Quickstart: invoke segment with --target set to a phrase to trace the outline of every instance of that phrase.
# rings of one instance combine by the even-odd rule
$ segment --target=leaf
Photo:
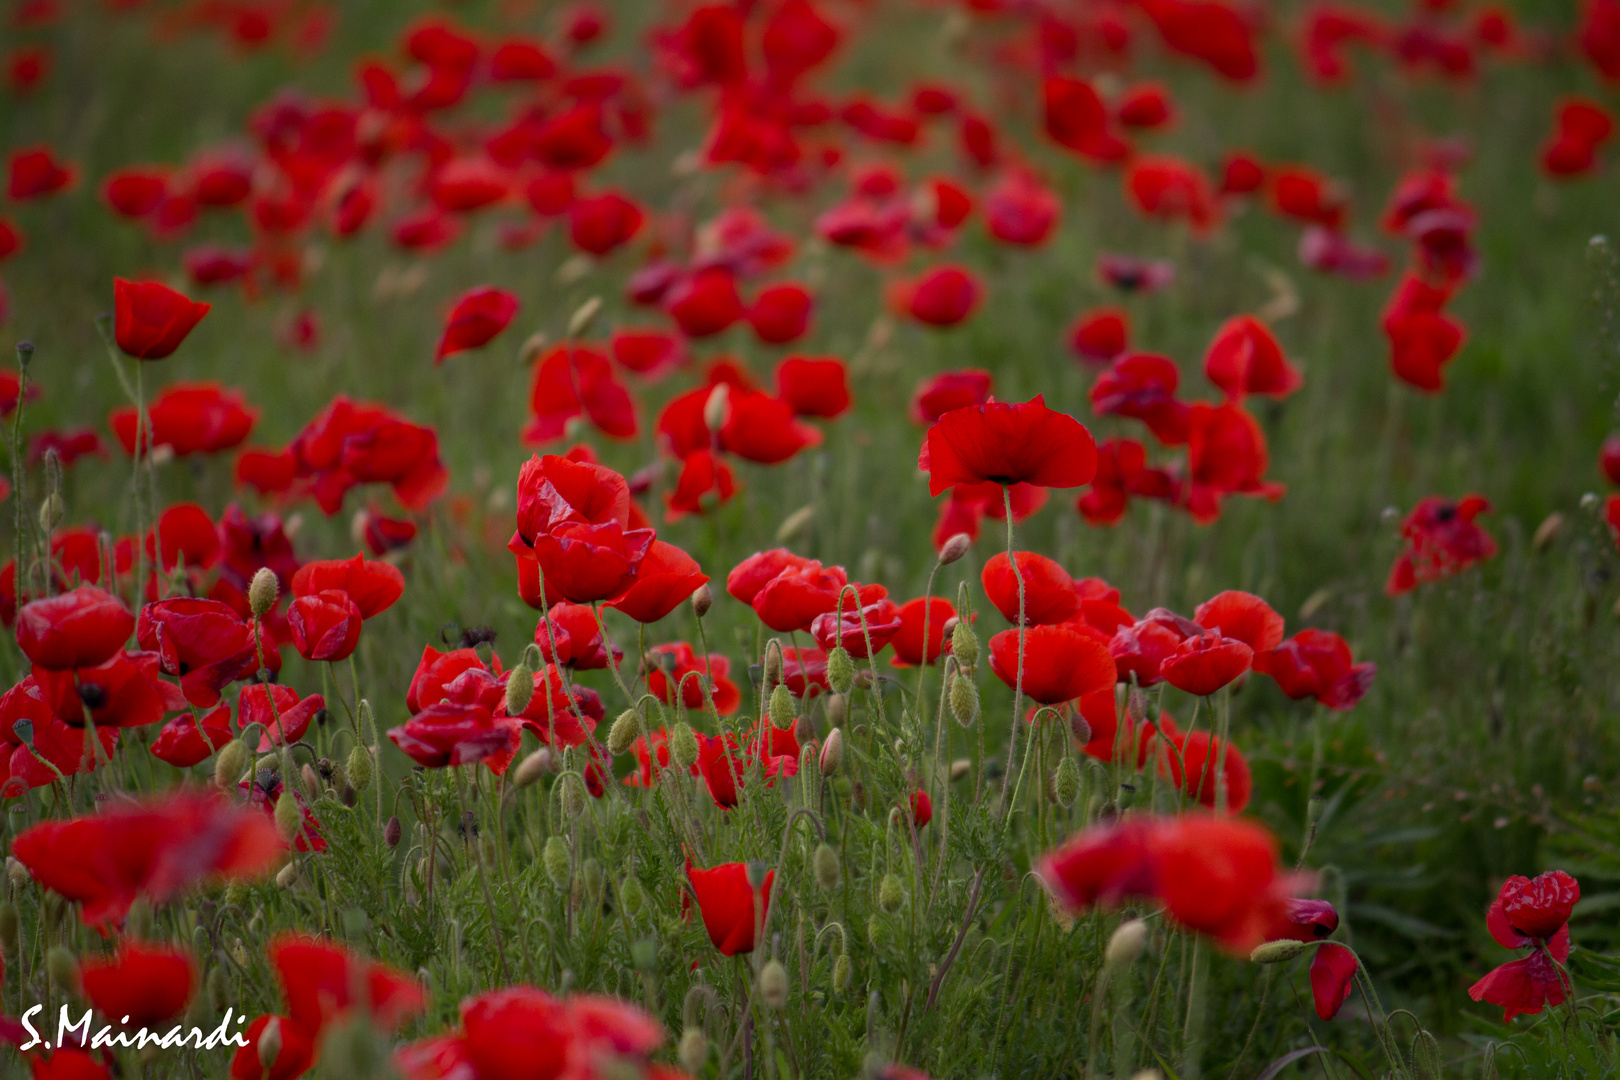
[[[1272,1080],[1286,1067],[1294,1062],[1311,1055],[1328,1052],[1328,1048],[1318,1045],[1308,1047],[1292,1051],[1272,1061],[1255,1080]]]
[[[1455,938],[1461,936],[1459,931],[1441,927],[1414,916],[1381,905],[1361,903],[1348,905],[1347,911],[1351,918],[1377,923],[1415,940],[1427,938]]]

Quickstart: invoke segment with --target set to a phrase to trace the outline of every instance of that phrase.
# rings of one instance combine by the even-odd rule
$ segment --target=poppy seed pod
[[[215,776],[215,785],[223,790],[233,789],[252,763],[252,752],[243,740],[235,739],[225,745],[220,751],[216,759]]]
[[[1081,777],[1079,769],[1073,757],[1066,755],[1059,764],[1056,770],[1053,782],[1053,793],[1057,803],[1066,809],[1072,806],[1078,796],[1081,784]]]
[[[795,718],[794,696],[785,684],[779,682],[771,692],[768,705],[769,717],[774,728],[784,730],[792,726]]]
[[[402,837],[402,825],[397,816],[391,816],[385,826],[384,831],[384,842],[388,848],[393,849],[397,847]]]
[[[761,999],[768,1008],[780,1009],[785,1006],[788,994],[788,980],[785,968],[779,961],[773,958],[766,963],[761,970],[759,978],[759,990]]]
[[[357,792],[362,792],[368,789],[373,777],[373,764],[370,752],[364,745],[357,743],[350,752],[345,767],[345,776],[349,785]]]
[[[543,747],[525,757],[513,774],[513,782],[516,788],[521,789],[533,785],[542,775],[551,770],[552,756],[549,748]]]
[[[695,734],[689,725],[683,722],[676,724],[670,736],[670,748],[672,757],[680,768],[689,769],[698,761],[699,749]]]
[[[835,992],[840,993],[847,989],[850,983],[852,975],[852,962],[847,954],[840,954],[834,964],[832,976],[832,984]]]
[[[274,810],[274,821],[278,832],[285,841],[291,844],[299,835],[302,823],[302,814],[292,791],[284,787],[276,803]]]
[[[949,565],[961,559],[968,551],[973,540],[967,533],[957,533],[948,538],[939,550],[937,561],[940,566]]]
[[[279,583],[276,573],[268,567],[261,567],[255,573],[251,581],[248,592],[249,606],[255,618],[262,618],[274,607],[279,595]]]
[[[678,1060],[683,1070],[690,1074],[696,1075],[705,1063],[708,1055],[708,1043],[702,1028],[690,1027],[684,1031],[679,1041]]]
[[[880,883],[879,890],[879,905],[885,912],[894,913],[904,904],[905,897],[903,887],[898,875],[891,872],[885,874]]]
[[[827,675],[829,687],[836,693],[842,695],[848,693],[853,684],[855,673],[854,663],[847,649],[840,645],[832,649],[827,656]]]
[[[571,857],[567,843],[561,836],[554,835],[547,840],[542,853],[543,867],[548,877],[558,889],[565,888],[571,878]]]
[[[1250,955],[1251,962],[1262,964],[1286,963],[1304,953],[1310,947],[1307,943],[1290,939],[1283,939],[1266,942],[1256,947]]]
[[[1145,946],[1148,928],[1146,922],[1140,919],[1131,919],[1119,925],[1110,937],[1105,952],[1105,962],[1108,967],[1115,968],[1130,964],[1139,957]]]
[[[607,747],[611,754],[622,754],[629,750],[641,731],[641,715],[634,709],[627,709],[617,717],[608,734]]]
[[[830,776],[837,772],[840,766],[843,754],[841,729],[835,727],[828,734],[823,744],[819,759],[819,767],[823,776]]]
[[[509,672],[505,686],[504,699],[507,716],[520,716],[530,703],[534,693],[533,673],[526,663],[521,661]]]
[[[830,846],[823,842],[815,850],[813,856],[813,871],[815,880],[823,890],[830,892],[838,887],[840,880],[840,868],[837,854]]]
[[[696,616],[701,619],[709,612],[713,604],[714,594],[706,581],[694,591],[691,597],[692,608]]]
[[[80,974],[79,965],[73,954],[65,945],[55,945],[46,954],[46,970],[52,985],[58,989],[73,996],[77,996],[80,988]]]
[[[279,1017],[272,1016],[259,1034],[257,1041],[257,1055],[261,1067],[267,1076],[280,1056],[282,1047],[281,1024]]]
[[[949,693],[949,700],[953,717],[963,727],[970,727],[978,715],[979,707],[979,695],[976,685],[969,677],[958,671],[952,675]]]
[[[970,671],[976,667],[980,654],[980,643],[966,618],[959,618],[951,631],[951,650],[960,668]]]

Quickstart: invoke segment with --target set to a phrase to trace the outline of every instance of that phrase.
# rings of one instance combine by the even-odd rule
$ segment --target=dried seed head
[[[846,953],[839,955],[834,964],[832,976],[832,984],[835,992],[841,993],[847,989],[850,983],[852,975],[852,962]]]
[[[397,847],[402,837],[402,825],[397,816],[391,816],[385,826],[384,831],[384,840],[387,847],[392,849]]]
[[[1131,919],[1119,925],[1111,935],[1105,951],[1105,963],[1110,967],[1120,967],[1134,962],[1141,954],[1146,942],[1148,928],[1146,922],[1140,919]]]
[[[968,551],[973,540],[967,533],[958,533],[951,536],[940,549],[938,556],[938,564],[942,566],[951,564],[961,559]]]
[[[1306,943],[1289,939],[1284,939],[1264,943],[1254,949],[1250,957],[1252,962],[1260,964],[1270,964],[1287,962],[1304,953],[1309,947]]]
[[[562,836],[554,835],[547,840],[542,853],[543,867],[548,877],[558,889],[566,887],[571,877],[571,857],[567,843]]]
[[[65,945],[55,945],[46,954],[46,970],[52,985],[63,992],[76,996],[79,992],[80,980],[80,972],[78,963],[74,955]]]
[[[621,754],[627,752],[640,734],[642,723],[640,714],[634,709],[627,709],[620,714],[611,727],[607,741],[607,747],[611,754]]]
[[[373,777],[373,764],[371,754],[365,746],[357,743],[350,752],[345,767],[346,778],[349,785],[357,792],[362,792],[368,789]]]
[[[292,792],[284,787],[274,808],[274,821],[279,834],[286,842],[291,843],[298,837],[302,824],[302,815],[298,804]]]
[[[976,685],[971,678],[957,671],[952,677],[949,692],[949,700],[953,718],[964,728],[972,726],[979,712],[979,695]]]
[[[1053,782],[1053,790],[1056,802],[1064,808],[1072,807],[1080,792],[1081,778],[1079,768],[1072,756],[1065,755],[1057,767]]]
[[[248,592],[249,606],[255,618],[262,618],[274,607],[279,595],[279,583],[276,573],[267,567],[262,567],[253,575]]]
[[[697,1027],[690,1027],[684,1031],[679,1041],[678,1058],[680,1065],[687,1073],[696,1076],[700,1071],[708,1058],[708,1042],[703,1030]]]
[[[323,790],[315,768],[310,764],[306,762],[301,768],[300,773],[305,789],[312,799],[317,798]]]
[[[827,843],[821,843],[815,850],[813,856],[813,870],[815,880],[823,890],[830,892],[838,887],[840,880],[840,864],[836,853]]]
[[[819,767],[823,776],[831,776],[837,772],[841,764],[843,753],[841,729],[835,727],[828,734],[823,744],[819,759]]]
[[[886,912],[892,913],[898,911],[905,901],[904,889],[898,875],[891,872],[885,874],[880,883],[879,890],[879,905]]]
[[[234,739],[225,745],[216,757],[215,774],[215,785],[223,790],[233,789],[248,770],[252,762],[252,752],[248,745],[239,739]]]
[[[792,726],[795,719],[795,703],[792,693],[784,683],[778,683],[771,692],[768,703],[768,712],[773,727],[780,730],[786,729]]]
[[[951,651],[959,666],[964,670],[971,671],[975,669],[980,655],[980,643],[968,620],[959,618],[951,632]]]
[[[550,749],[546,747],[541,747],[523,759],[513,774],[513,783],[518,790],[532,785],[539,780],[541,776],[550,771],[553,759]]]
[[[759,990],[761,999],[768,1008],[782,1009],[787,1002],[788,992],[788,980],[785,968],[779,961],[774,958],[766,962],[761,970],[759,978]]]
[[[695,734],[688,724],[682,722],[676,724],[670,736],[670,748],[672,758],[680,768],[687,769],[696,763],[699,755],[699,748]]]
[[[534,694],[534,679],[532,669],[522,660],[509,671],[505,687],[505,710],[508,716],[520,716],[531,702]]]
[[[848,693],[853,684],[855,676],[854,663],[847,649],[840,645],[829,651],[827,658],[827,675],[829,687],[836,693],[842,695]]]
[[[703,618],[712,607],[714,600],[714,593],[706,581],[692,594],[691,601],[694,612],[699,619]]]

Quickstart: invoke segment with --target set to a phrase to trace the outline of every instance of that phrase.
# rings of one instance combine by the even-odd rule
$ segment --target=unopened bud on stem
[[[703,618],[713,606],[714,594],[707,581],[692,593],[691,602],[694,612],[699,619]]]
[[[819,767],[823,776],[831,776],[837,772],[841,764],[843,753],[841,729],[834,727],[828,734],[823,744],[819,759]]]
[[[1146,941],[1148,928],[1146,922],[1140,919],[1131,919],[1119,925],[1111,935],[1105,951],[1105,963],[1110,967],[1120,967],[1134,962],[1143,951]]]
[[[607,741],[607,747],[611,754],[622,754],[629,750],[641,733],[641,715],[634,709],[627,709],[618,716],[610,730]]]
[[[961,559],[968,551],[972,542],[971,537],[966,533],[958,533],[951,536],[940,549],[938,555],[938,564],[942,566],[951,564]]]
[[[1286,962],[1295,958],[1304,953],[1309,947],[1306,943],[1289,939],[1283,939],[1263,943],[1252,951],[1250,958],[1252,962],[1260,964],[1270,964]]]
[[[520,660],[509,673],[506,681],[504,698],[506,714],[510,716],[520,716],[531,702],[534,694],[534,680],[532,671],[525,662]]]
[[[853,659],[847,649],[840,645],[832,649],[827,655],[827,675],[829,687],[836,693],[842,695],[848,693],[854,682],[855,670]]]
[[[275,606],[279,593],[279,582],[274,571],[266,567],[261,567],[252,578],[248,592],[249,606],[255,618],[262,618]]]
[[[769,717],[774,728],[782,730],[792,726],[795,718],[795,707],[793,695],[785,684],[779,682],[771,692],[768,704]]]

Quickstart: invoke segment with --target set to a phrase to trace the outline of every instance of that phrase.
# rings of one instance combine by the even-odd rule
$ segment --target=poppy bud
[[[537,782],[542,775],[551,770],[552,756],[549,748],[541,747],[523,759],[513,774],[513,782],[516,788],[521,790]]]
[[[886,912],[892,913],[898,911],[903,904],[905,899],[903,887],[898,875],[890,872],[885,874],[880,883],[879,892],[879,905]]]
[[[285,841],[291,843],[298,837],[302,823],[302,815],[293,793],[285,787],[277,800],[274,811],[274,820],[278,832]]]
[[[955,760],[951,763],[949,773],[950,780],[954,782],[961,779],[967,775],[971,769],[971,760],[963,758]]]
[[[785,544],[803,531],[815,517],[815,506],[811,504],[800,508],[784,519],[777,531],[775,539],[778,544]]]
[[[262,1068],[268,1076],[270,1071],[279,1057],[282,1045],[280,1017],[272,1016],[260,1033],[257,1040],[257,1057]]]
[[[39,512],[39,521],[41,530],[47,533],[52,532],[61,521],[65,514],[65,505],[60,493],[52,492],[42,501]]]
[[[370,752],[365,746],[357,743],[350,752],[345,767],[345,780],[356,792],[362,792],[368,789],[373,777],[373,764]]]
[[[951,632],[951,650],[960,668],[970,671],[976,668],[980,653],[979,640],[966,619],[958,619]]]
[[[587,793],[584,784],[576,774],[566,774],[559,783],[560,791],[560,805],[564,814],[570,818],[577,818],[586,808]]]
[[[696,763],[699,755],[699,747],[694,733],[688,724],[683,722],[676,724],[670,736],[669,743],[672,757],[678,766],[687,770]]]
[[[829,733],[822,747],[819,759],[819,767],[823,776],[830,776],[837,772],[841,763],[843,753],[841,729],[835,727]]]
[[[1089,743],[1092,737],[1092,727],[1077,708],[1072,713],[1069,719],[1069,723],[1071,734],[1076,743],[1082,745]]]
[[[620,714],[610,729],[607,741],[607,748],[611,754],[621,754],[628,751],[640,733],[641,725],[641,716],[635,709],[627,709]]]
[[[267,567],[261,567],[254,575],[249,586],[248,595],[250,609],[255,618],[262,618],[275,606],[279,593],[279,583],[276,573]]]
[[[953,717],[962,727],[970,727],[979,713],[979,696],[976,685],[970,678],[957,671],[952,675],[949,693],[949,700]]]
[[[813,856],[813,867],[814,877],[819,886],[830,893],[838,887],[840,879],[840,868],[837,854],[830,846],[823,842],[815,850]]]
[[[600,311],[604,303],[600,295],[593,295],[580,305],[571,316],[568,326],[568,337],[573,338],[577,337],[587,329]]]
[[[695,615],[700,619],[704,617],[712,607],[714,596],[713,592],[706,581],[694,591],[691,597],[691,602]]]
[[[567,843],[561,836],[554,835],[547,840],[543,849],[542,860],[545,872],[555,886],[560,889],[566,886],[571,876],[571,858]]]
[[[1078,796],[1081,784],[1081,777],[1079,769],[1073,757],[1066,755],[1058,765],[1053,782],[1053,793],[1058,804],[1066,809],[1072,806]]]
[[[634,918],[639,914],[646,902],[646,893],[638,879],[633,876],[627,876],[620,888],[619,893],[621,906],[626,916]]]
[[[15,905],[8,901],[0,904],[0,949],[8,959],[16,959],[20,946],[20,916]]]
[[[701,1028],[692,1027],[685,1030],[680,1038],[678,1050],[678,1060],[683,1070],[695,1076],[705,1063],[708,1055],[708,1046],[706,1036]]]
[[[78,962],[71,951],[63,945],[55,945],[46,954],[46,970],[52,985],[58,989],[74,996],[78,996],[80,984],[80,974]]]
[[[1122,783],[1116,792],[1115,805],[1122,811],[1128,809],[1133,803],[1136,790],[1134,784]]]
[[[20,888],[28,884],[32,879],[29,871],[24,864],[13,856],[6,856],[6,871],[9,882],[15,888]]]
[[[971,545],[972,539],[967,533],[956,533],[950,537],[940,549],[937,558],[938,564],[942,566],[951,564],[961,559],[966,553]]]
[[[847,711],[847,699],[842,695],[829,695],[824,704],[829,725],[833,727],[841,727],[845,719]]]
[[[1547,548],[1557,536],[1561,530],[1564,520],[1563,515],[1555,511],[1547,516],[1534,533],[1532,540],[1532,551],[1540,552]]]
[[[703,418],[706,426],[710,432],[718,432],[725,426],[729,411],[729,385],[720,383],[713,387],[705,401],[703,412]]]
[[[223,965],[213,967],[205,985],[205,995],[209,1011],[215,1013],[222,1012],[227,1006],[227,997],[230,993],[229,981]]]
[[[783,663],[780,649],[768,645],[764,654],[763,669],[763,685],[767,687],[773,687],[783,682]]]
[[[600,903],[604,882],[604,873],[601,863],[593,857],[589,857],[583,862],[581,873],[581,881],[587,896],[595,903]]]
[[[784,730],[792,726],[795,718],[794,696],[784,683],[778,683],[771,692],[768,704],[768,712],[773,728]]]
[[[875,912],[869,916],[867,927],[867,935],[869,943],[875,948],[881,948],[893,938],[892,929],[887,921],[879,913]]]
[[[1313,795],[1308,799],[1307,812],[1308,825],[1314,828],[1319,821],[1325,807],[1325,801],[1321,795]]]
[[[533,673],[526,663],[520,660],[509,673],[505,686],[505,710],[508,716],[520,716],[532,700],[534,690]]]
[[[15,349],[19,364],[26,372],[31,362],[36,348],[31,342],[23,341],[16,344]]]
[[[1134,962],[1141,954],[1145,946],[1148,928],[1146,922],[1141,919],[1131,919],[1119,925],[1111,935],[1105,950],[1105,964],[1110,967],[1120,967]]]
[[[1295,958],[1305,952],[1309,947],[1307,943],[1290,939],[1284,939],[1262,943],[1251,952],[1250,961],[1260,964],[1270,964],[1286,962]]]
[[[794,736],[799,745],[807,750],[809,749],[809,744],[816,740],[818,729],[815,719],[810,714],[797,718],[793,724]]]
[[[251,764],[252,752],[244,741],[237,739],[226,744],[220,751],[216,759],[215,785],[223,790],[233,789]]]
[[[852,975],[852,962],[847,954],[840,954],[835,962],[832,975],[832,983],[834,991],[840,993],[848,988]]]
[[[402,825],[397,815],[390,817],[384,828],[384,840],[387,847],[393,849],[397,847],[402,837]]]
[[[829,687],[837,694],[847,694],[852,686],[855,676],[855,667],[849,652],[840,644],[834,648],[827,654],[827,675]]]
[[[312,798],[318,797],[322,789],[316,771],[310,764],[306,763],[302,766],[300,774],[306,790]]]
[[[779,961],[774,958],[766,962],[761,970],[759,978],[759,990],[761,999],[768,1008],[780,1009],[785,1006],[788,994],[788,980],[785,968]]]

